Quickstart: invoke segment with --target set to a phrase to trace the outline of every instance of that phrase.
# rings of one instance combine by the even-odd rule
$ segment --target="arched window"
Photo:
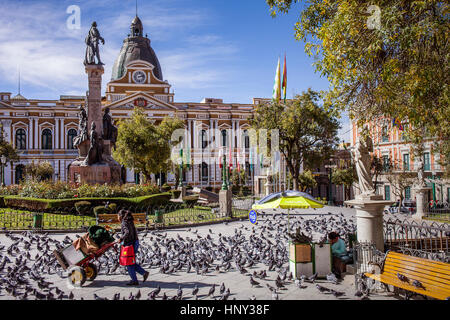
[[[69,129],[67,135],[67,144],[68,144],[67,148],[70,149],[75,149],[73,141],[74,139],[77,135],[77,130],[75,129]]]
[[[227,146],[227,132],[226,130],[222,130],[221,132],[222,140],[222,146],[225,147]]]
[[[20,164],[16,166],[15,171],[15,184],[18,184],[23,180],[24,176],[24,165]]]
[[[244,146],[246,149],[250,148],[250,139],[248,134],[248,130],[244,130],[243,132],[244,138]]]
[[[27,149],[26,148],[26,133],[24,129],[18,129],[16,132],[16,149],[21,150]]]
[[[201,130],[201,143],[202,149],[205,149],[206,148],[208,143],[207,139],[207,135],[206,130]]]
[[[42,149],[46,149],[47,150],[52,149],[52,131],[49,129],[44,129],[42,132]]]
[[[202,181],[208,181],[208,165],[204,162],[202,162],[202,168],[201,166],[202,174]]]

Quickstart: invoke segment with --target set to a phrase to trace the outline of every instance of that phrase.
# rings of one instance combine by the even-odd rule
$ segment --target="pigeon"
[[[335,297],[339,297],[346,294],[344,293],[346,292],[341,292],[331,289],[330,289],[332,293]]]
[[[220,287],[219,291],[221,295],[223,294],[225,290],[225,286],[223,282]]]
[[[421,282],[417,280],[414,280],[412,283],[413,286],[420,289],[424,289],[425,291],[425,288]]]
[[[179,287],[177,291],[177,299],[180,300],[181,300],[183,292],[181,288],[181,285],[179,285]]]
[[[311,276],[307,278],[308,281],[314,283],[318,275],[317,271],[316,273],[315,273]]]
[[[355,292],[355,296],[360,297],[364,296],[363,295],[363,293],[362,292],[358,290],[358,291]]]
[[[337,284],[338,280],[335,274],[333,273],[329,273],[331,274],[327,274],[326,277],[327,281],[328,281],[334,284]]]
[[[321,293],[330,292],[330,289],[327,288],[319,285],[320,284],[316,284],[316,287]]]
[[[252,301],[256,300],[256,296],[255,295],[251,295],[253,296],[249,297],[249,300],[253,300]]]
[[[259,284],[259,282],[255,281],[251,275],[250,278],[250,283],[252,287],[256,285],[257,287]]]
[[[193,296],[197,296],[199,290],[198,285],[195,285],[194,290],[193,288],[192,294]]]
[[[215,284],[213,284],[209,291],[207,297],[208,295],[208,297],[212,295],[213,296],[214,296],[215,288]]]
[[[409,279],[405,276],[403,274],[397,273],[397,275],[398,279],[402,281],[403,282],[409,282]]]

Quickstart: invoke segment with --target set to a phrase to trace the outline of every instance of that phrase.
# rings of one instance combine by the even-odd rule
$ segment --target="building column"
[[[59,122],[59,118],[57,118],[55,119],[54,134],[54,149],[59,149],[59,139],[60,133],[59,135],[60,129]],[[55,171],[56,173],[56,168]]]
[[[65,138],[64,140],[65,135],[64,118],[60,118],[60,149],[66,149]]]
[[[34,118],[34,149],[40,149],[39,146],[39,133],[38,118]]]

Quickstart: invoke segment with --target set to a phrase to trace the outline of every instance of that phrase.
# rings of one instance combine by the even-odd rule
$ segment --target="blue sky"
[[[328,81],[317,74],[312,66],[313,60],[304,53],[304,44],[294,39],[294,25],[297,20],[300,8],[297,4],[288,15],[282,15],[272,18],[268,6],[264,0],[138,0],[138,14],[143,22],[144,28],[160,61],[164,79],[169,81],[175,93],[175,102],[199,102],[205,97],[222,98],[224,102],[251,103],[253,97],[271,97],[277,60],[287,54],[288,82],[288,98],[309,88],[319,90],[328,89]],[[85,46],[84,39],[92,21],[97,21],[98,27],[106,42],[101,48],[102,59],[105,64],[103,89],[110,78],[112,66],[129,31],[129,26],[135,14],[135,0],[6,1],[0,0],[0,9],[7,14],[0,15],[0,91],[16,93],[19,65],[21,72],[21,92],[26,98],[49,99],[58,99],[60,95],[74,94],[83,95],[88,88],[83,63]],[[81,11],[81,29],[69,30],[66,23],[70,15],[66,11],[70,5],[78,5]],[[349,130],[348,122],[345,117],[341,134]],[[341,136],[347,141],[349,133]]]

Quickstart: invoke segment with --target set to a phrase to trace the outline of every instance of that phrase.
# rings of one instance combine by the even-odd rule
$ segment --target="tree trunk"
[[[295,191],[299,191],[298,181],[298,177],[294,177],[292,178],[293,180],[293,188]]]

